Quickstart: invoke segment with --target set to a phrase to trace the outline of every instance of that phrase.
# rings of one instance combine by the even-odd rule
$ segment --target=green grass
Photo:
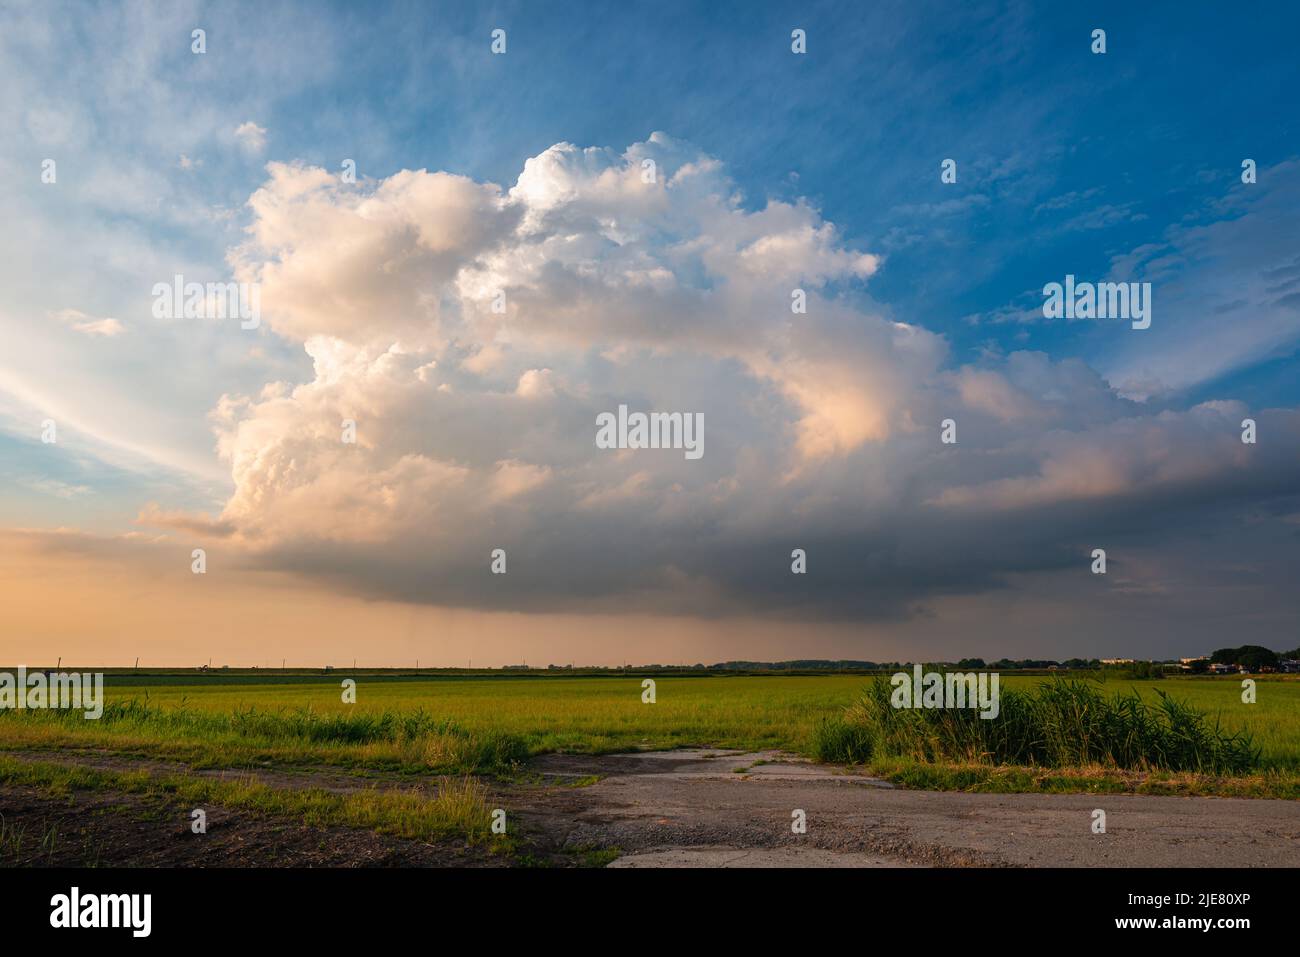
[[[271,675],[227,681],[217,676],[178,675],[137,680],[125,675],[109,677],[106,692],[109,710],[100,722],[55,712],[0,712],[0,749],[89,747],[134,754],[176,758],[200,766],[240,767],[255,764],[317,764],[438,774],[510,773],[530,755],[553,751],[596,753],[689,746],[713,746],[752,750],[779,748],[843,764],[852,755],[852,729],[840,729],[838,754],[818,728],[841,718],[873,679],[861,675],[657,677],[657,704],[641,703],[641,677],[489,677],[424,678],[359,677],[355,706],[340,702],[340,676],[281,679]],[[1258,677],[1258,704],[1242,704],[1239,678],[1192,678],[1106,682],[1104,693],[1132,692],[1151,703],[1165,690],[1219,720],[1225,732],[1250,732],[1269,793],[1283,793],[1300,774],[1300,680]],[[974,787],[1044,780],[1028,771],[1023,779],[992,776],[977,768],[956,773],[967,761],[954,761],[952,780],[969,780]],[[1002,691],[1030,689],[1052,678],[1003,676]],[[891,757],[876,770],[920,780],[921,770],[906,771]]]
[[[1287,799],[1300,800],[1300,776],[1291,771],[1267,770],[1244,775],[1222,776],[1157,770],[1136,772],[1094,765],[1067,769],[1001,765],[984,762],[930,762],[907,758],[876,756],[865,766],[871,773],[903,787],[930,790],[947,790],[989,793],[1109,793]]]
[[[47,863],[52,863],[56,852],[60,845],[60,836],[56,825],[52,825],[43,820],[39,828],[31,826],[24,822],[9,822],[0,813],[0,863],[22,860],[35,854],[46,859]]]
[[[307,707],[282,707],[272,710],[241,706],[230,712],[192,707],[185,700],[173,707],[133,698],[123,701],[110,699],[98,720],[87,721],[76,711],[11,712],[0,718],[0,742],[29,747],[72,746],[97,747],[184,759],[196,767],[267,763],[320,763],[451,774],[510,771],[521,766],[529,752],[520,737],[486,728],[470,733],[449,720],[436,718],[421,709],[372,711],[321,712]]]
[[[866,763],[876,754],[936,763],[959,761],[1055,768],[1098,766],[1137,770],[1164,770],[1240,776],[1259,767],[1260,754],[1247,731],[1223,729],[1220,719],[1209,720],[1204,712],[1160,688],[1145,698],[1133,690],[1104,693],[1097,682],[1074,678],[1062,678],[1001,692],[999,714],[990,720],[973,708],[894,707],[891,680],[879,676],[842,718],[830,719],[819,725],[815,749],[829,760]]]
[[[238,781],[183,775],[158,775],[143,771],[101,770],[48,762],[32,762],[0,756],[0,784],[37,786],[57,796],[80,790],[125,792],[168,800],[187,807],[213,804],[271,816],[286,817],[310,826],[344,826],[362,828],[403,838],[430,841],[459,836],[473,841],[485,839],[490,835],[490,814],[482,785],[472,778],[448,778],[438,781],[433,793],[374,789],[340,794],[313,788],[301,789],[273,788],[252,780]]]
[[[1259,701],[1248,706],[1240,701],[1239,682],[1177,681],[1105,684],[1076,677],[1017,681],[1002,691],[998,719],[984,720],[972,709],[894,709],[891,686],[886,677],[871,681],[855,704],[819,723],[812,750],[819,760],[858,765],[903,787],[940,790],[1066,793],[1085,792],[1223,796],[1300,799],[1300,775],[1296,770],[1294,682],[1262,682]],[[1208,691],[1230,691],[1235,708],[1221,707],[1209,712],[1191,701],[1205,701]],[[1255,741],[1259,707],[1268,700],[1267,754]]]
[[[873,755],[875,739],[872,730],[859,721],[851,721],[840,715],[830,715],[820,719],[813,735],[810,756],[821,763],[860,764],[869,762]]]
[[[702,744],[748,749],[803,748],[818,717],[842,708],[862,686],[864,679],[766,677],[660,679],[657,704],[642,704],[640,678],[415,680],[359,679],[356,705],[341,704],[338,681],[221,685],[210,682],[143,686],[109,682],[105,717],[97,722],[54,712],[0,712],[0,747],[94,746],[172,756],[202,764],[256,761],[317,762],[388,768],[492,771],[489,760],[474,761],[484,750],[510,758],[551,751],[602,753],[640,748],[661,749]],[[427,757],[419,749],[428,741],[435,745]],[[406,735],[413,720],[420,733]]]

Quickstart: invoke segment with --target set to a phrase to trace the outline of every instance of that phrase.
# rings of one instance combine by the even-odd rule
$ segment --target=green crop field
[[[486,771],[506,760],[522,765],[530,755],[551,751],[607,752],[643,748],[710,746],[744,749],[780,748],[808,755],[817,722],[852,705],[872,678],[860,675],[656,677],[656,703],[642,703],[642,676],[563,677],[546,675],[474,677],[405,677],[358,674],[355,705],[341,701],[344,672],[329,676],[223,675],[108,676],[105,719],[93,722],[63,712],[0,713],[0,747],[12,749],[81,746],[175,757],[207,766],[256,761],[308,762],[403,770]],[[1108,681],[1098,686],[1107,694],[1132,690],[1149,699],[1160,689],[1199,708],[1229,731],[1246,730],[1260,751],[1262,771],[1300,772],[1300,680],[1258,677],[1258,702],[1242,704],[1240,678],[1178,678],[1155,681]],[[1028,687],[1052,678],[1003,676],[1003,689]]]

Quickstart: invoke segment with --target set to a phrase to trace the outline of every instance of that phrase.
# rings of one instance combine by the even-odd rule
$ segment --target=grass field
[[[195,763],[235,765],[245,761],[303,761],[445,772],[494,770],[546,751],[606,752],[642,748],[709,746],[748,749],[779,748],[807,754],[819,719],[840,713],[860,695],[870,678],[852,675],[800,676],[658,677],[656,703],[642,703],[641,677],[430,677],[358,676],[356,704],[341,702],[342,673],[332,676],[281,678],[274,676],[109,676],[106,691],[107,714],[100,722],[53,712],[0,713],[0,746],[8,748],[86,746],[178,757]],[[1133,690],[1148,698],[1161,689],[1217,717],[1226,730],[1250,732],[1266,771],[1300,772],[1300,680],[1258,678],[1258,703],[1242,704],[1239,678],[1176,678],[1157,681],[1108,681],[1105,692]],[[1004,676],[1004,688],[1024,687],[1050,678]]]
[[[642,703],[644,674],[585,676],[356,674],[356,704],[341,700],[346,671],[333,674],[108,674],[102,718],[87,721],[80,711],[0,710],[0,800],[0,846],[0,865],[56,858],[46,847],[85,845],[88,861],[115,842],[137,840],[139,853],[207,854],[175,836],[193,807],[217,806],[250,835],[229,838],[228,848],[261,847],[313,865],[331,847],[360,848],[359,855],[398,853],[389,846],[363,842],[406,840],[418,846],[517,864],[534,860],[601,864],[617,851],[606,847],[551,847],[527,829],[503,835],[489,830],[494,807],[513,806],[511,795],[590,786],[600,775],[556,782],[530,767],[530,758],[549,752],[605,753],[693,746],[833,755],[824,748],[832,725],[853,728],[873,675],[656,675],[656,701]],[[1257,703],[1241,702],[1241,678],[1176,678],[1153,681],[1111,680],[1095,685],[1106,696],[1135,693],[1152,702],[1163,692],[1198,709],[1228,734],[1246,732],[1259,761],[1240,773],[1193,771],[1148,761],[1077,764],[1074,757],[1037,764],[997,764],[968,750],[916,754],[883,748],[879,737],[853,756],[867,773],[909,788],[951,791],[1168,795],[1300,799],[1300,679],[1257,676]],[[1002,676],[1002,701],[1051,681],[1051,676]],[[45,795],[26,819],[13,816],[33,794]],[[304,826],[321,837],[296,837]],[[99,808],[87,818],[77,808]]]

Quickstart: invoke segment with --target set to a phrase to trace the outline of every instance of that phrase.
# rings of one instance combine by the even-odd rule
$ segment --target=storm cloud
[[[1285,541],[1299,472],[1300,417],[1293,409],[1253,410],[1232,399],[1186,406],[1129,399],[1083,361],[1024,351],[953,366],[945,337],[875,306],[868,286],[884,258],[849,244],[808,200],[745,202],[719,161],[660,132],[620,152],[561,143],[528,160],[511,187],[420,169],[352,185],[311,165],[270,163],[268,180],[250,197],[248,238],[228,254],[237,278],[261,283],[265,323],[312,358],[313,378],[223,397],[210,416],[235,488],[220,515],[198,520],[157,506],[141,516],[150,525],[219,528],[255,565],[300,572],[362,597],[495,610],[590,612],[646,611],[709,617],[755,613],[817,619],[895,620],[924,615],[934,599],[1004,590],[1027,575],[1074,573],[1079,601],[1098,588],[1087,568],[1092,547],[1114,546],[1115,586],[1143,590],[1194,524],[1236,522],[1239,532],[1223,541],[1223,559],[1258,560],[1262,541]],[[703,414],[707,453],[696,462],[668,450],[596,448],[596,417],[619,407]],[[1257,418],[1261,442],[1242,444],[1241,421]],[[810,574],[791,575],[792,549],[806,550]],[[488,571],[493,548],[507,551],[508,575]],[[955,422],[956,444],[939,441],[943,420]],[[341,440],[347,421],[356,422],[356,443]]]

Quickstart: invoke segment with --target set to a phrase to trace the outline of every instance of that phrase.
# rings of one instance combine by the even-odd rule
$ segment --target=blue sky
[[[444,397],[484,389],[483,406],[444,413],[446,463],[517,463],[555,477],[571,462],[518,442],[493,452],[460,442],[457,422],[501,413],[492,396],[538,388],[576,403],[547,410],[551,430],[619,384],[646,401],[691,401],[734,429],[714,440],[726,459],[708,481],[746,483],[745,448],[759,448],[811,521],[833,552],[864,558],[836,536],[826,501],[866,511],[890,506],[850,491],[867,474],[891,489],[917,474],[951,486],[927,500],[892,504],[933,537],[914,559],[874,557],[902,579],[926,581],[916,601],[1013,589],[1012,579],[1068,566],[1079,528],[1127,528],[1134,496],[1115,493],[1056,541],[1031,539],[950,568],[939,543],[955,525],[927,518],[934,502],[1004,502],[1010,488],[1039,504],[1046,484],[1087,448],[1110,449],[1151,428],[1193,437],[1213,413],[1230,425],[1249,412],[1285,436],[1300,400],[1300,182],[1295,5],[802,3],[508,4],[5,4],[0,119],[13,134],[0,149],[0,171],[11,186],[11,227],[0,241],[6,291],[0,323],[9,347],[0,363],[0,524],[138,536],[143,509],[187,530],[235,527],[248,561],[410,601],[421,597],[349,570],[372,559],[345,546],[332,562],[288,530],[254,542],[271,518],[251,511],[267,476],[238,471],[252,434],[266,436],[290,403],[309,404],[293,388],[326,390],[395,342],[437,363]],[[280,209],[331,217],[351,201],[342,193],[308,209],[273,168],[335,172],[352,157],[365,190],[421,199],[402,171],[443,171],[511,191],[528,163],[562,142],[608,152],[553,160],[579,201],[604,202],[595,174],[629,156],[654,155],[667,171],[716,162],[702,191],[735,202],[734,229],[829,228],[824,244],[803,252],[827,323],[730,353],[706,334],[691,342],[640,314],[559,347],[570,307],[545,298],[588,269],[638,268],[622,246],[577,263],[565,253],[520,294],[557,317],[544,329],[498,329],[485,341],[481,324],[425,339],[401,323],[382,344],[347,331],[325,361],[309,340],[300,291],[283,289],[266,327],[250,337],[229,326],[149,323],[150,287],[177,272],[217,279],[251,268],[275,297],[274,268],[308,269],[354,236],[348,228],[320,250],[275,217]],[[1170,501],[1142,544],[1172,563],[1191,508],[1210,523],[1263,511],[1287,517],[1294,464],[1278,446],[1267,475],[1212,477],[1205,462],[1167,473],[1149,445],[1124,467],[1167,478]],[[1080,279],[1153,282],[1153,326],[1044,319],[1041,288],[1072,273]],[[692,513],[718,536],[686,572],[730,594],[747,591],[728,565],[745,546],[793,534],[756,499],[738,510]],[[736,284],[736,273],[676,255],[721,221],[692,197],[645,239],[644,253],[679,284]],[[944,479],[906,437],[953,396],[970,403],[980,453]],[[786,302],[762,299],[761,282],[728,306],[719,340],[741,331],[746,308],[756,326],[779,321]],[[1289,524],[1263,544],[1231,534],[1235,562],[1287,553]],[[827,593],[839,616],[908,617],[900,608],[840,602],[847,578]],[[438,457],[395,434],[372,475],[390,476],[402,453]],[[594,227],[568,220],[547,235],[595,238],[630,209],[619,207]],[[558,499],[533,503],[533,517],[574,532]],[[465,255],[457,283],[479,275],[490,237]],[[37,440],[47,415],[69,436],[56,451]],[[363,301],[363,291],[340,283],[311,301]],[[998,404],[1032,397],[1045,410],[1010,414]],[[635,367],[618,366],[611,349],[645,348]],[[368,397],[398,422],[397,392]],[[38,179],[44,158],[58,160],[57,188]],[[125,331],[105,336],[84,329],[111,316]],[[828,440],[836,450],[810,469],[808,449]],[[858,394],[854,373],[878,381],[882,395]],[[913,345],[885,344],[893,327],[914,330]],[[808,53],[791,54],[791,29],[806,29]],[[491,55],[490,32],[507,30],[507,54]],[[190,30],[206,30],[207,53],[191,53]],[[957,183],[939,181],[943,159],[957,160]],[[899,533],[867,521],[858,540]],[[1241,183],[1243,159],[1257,162],[1258,183]],[[1090,52],[1094,28],[1106,30],[1106,54]],[[967,532],[1012,521],[989,512]]]
[[[334,42],[349,70],[342,82],[287,98],[279,115],[287,151],[325,164],[334,152],[372,156],[374,176],[427,162],[477,178],[509,183],[525,158],[565,139],[581,145],[629,143],[661,128],[724,159],[750,204],[804,195],[853,241],[887,252],[891,263],[872,285],[872,296],[905,319],[945,329],[959,350],[1033,348],[1091,356],[1098,350],[1079,327],[992,328],[960,321],[1003,308],[1066,262],[1081,276],[1106,273],[1110,257],[1160,240],[1171,223],[1213,219],[1212,203],[1232,189],[1244,156],[1266,167],[1296,155],[1296,66],[1289,39],[1300,18],[1289,5],[1267,5],[1229,16],[1213,5],[1149,4],[954,5],[950,4],[729,4],[579,5],[563,19],[542,3],[439,9],[420,3],[397,7],[376,21],[355,12]],[[509,26],[510,62],[476,55],[475,43],[497,26]],[[810,55],[791,57],[788,32],[793,23],[809,31]],[[936,169],[945,156],[960,160],[957,187],[941,185]],[[1092,55],[1087,37],[1099,25],[1109,32],[1105,57]],[[362,131],[379,130],[374,139],[349,130],[358,114]],[[1295,379],[1276,383],[1295,397]],[[308,51],[315,38],[307,32],[298,49]]]
[[[60,56],[10,40],[17,67],[37,78],[47,103],[95,101],[95,69],[135,43],[150,51],[169,103],[198,117],[247,113],[269,131],[269,155],[334,166],[339,156],[357,157],[365,176],[428,166],[508,185],[525,160],[557,142],[622,146],[662,129],[722,159],[751,206],[771,197],[806,197],[854,243],[885,252],[890,264],[872,283],[871,295],[902,318],[945,330],[957,350],[1037,348],[1095,357],[1105,352],[1084,327],[963,322],[1013,306],[1065,264],[1081,276],[1105,274],[1113,257],[1161,240],[1176,223],[1215,221],[1215,204],[1234,189],[1244,156],[1266,169],[1296,155],[1296,64],[1289,47],[1300,16],[1290,4],[1262,4],[1235,11],[1216,4],[871,4],[578,4],[563,18],[545,4],[325,4],[310,18],[291,5],[218,5],[168,17],[167,24],[205,23],[212,49],[198,59],[179,41],[162,50],[163,24],[124,23],[113,5],[100,6],[98,22],[59,31]],[[221,131],[178,136],[204,164],[201,184],[160,166],[149,142],[123,151],[177,190],[213,204],[237,206],[260,181],[260,166],[211,150]],[[160,126],[147,98],[102,103],[95,133],[68,161],[89,163],[102,143],[135,140],[133,126]],[[120,218],[219,261],[226,234],[172,229],[140,210],[121,210]],[[495,26],[508,28],[509,57],[483,55]],[[808,30],[810,53],[798,58],[788,52],[791,24]],[[940,185],[937,164],[947,156],[959,160],[959,183]],[[1108,30],[1108,53],[1092,55],[1087,36],[1098,25]],[[1293,399],[1296,381],[1265,369],[1271,388]],[[38,142],[14,144],[27,161],[42,152]],[[112,35],[138,26],[149,40]]]

